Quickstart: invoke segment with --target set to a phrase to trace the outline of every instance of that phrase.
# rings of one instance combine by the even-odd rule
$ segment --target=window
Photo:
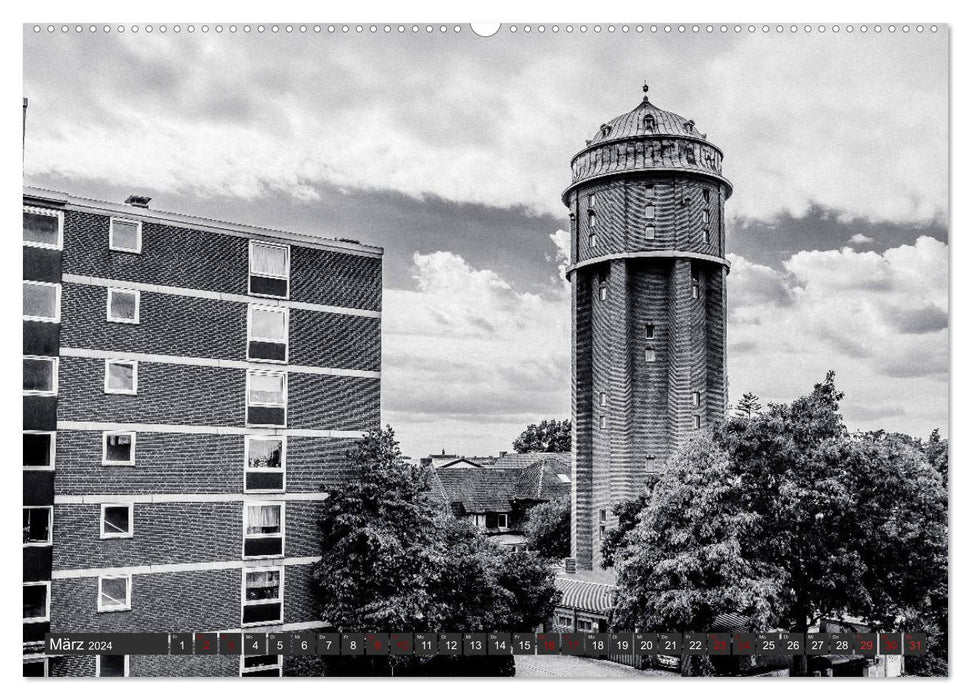
[[[583,631],[588,632],[593,630],[593,625],[591,621],[587,620],[577,620],[577,631]]]
[[[103,432],[103,465],[135,465],[135,452],[136,434],[132,432]]]
[[[23,665],[23,677],[48,677],[49,673],[48,662],[48,658],[25,658]]]
[[[23,508],[23,546],[47,546],[51,544],[52,517],[53,506],[32,506]]]
[[[656,188],[653,183],[645,186],[644,192],[646,197],[650,200],[653,200],[656,196]]]
[[[607,282],[605,277],[601,276],[599,279],[598,288],[599,299],[604,302],[607,298]]]
[[[693,165],[697,163],[697,155],[696,148],[693,144],[689,144],[685,146],[685,155],[688,163]]]
[[[25,582],[23,586],[23,623],[47,622],[50,618],[50,582]]]
[[[286,406],[287,402],[286,387],[286,376],[284,372],[249,370],[247,374],[247,424],[252,425],[282,426],[286,424]]]
[[[653,348],[645,348],[645,361],[651,363],[656,362],[656,350]]]
[[[649,114],[644,116],[643,122],[643,126],[645,131],[650,132],[654,132],[656,129],[656,119],[653,114]]]
[[[588,223],[589,227],[594,228],[597,222],[596,220],[596,216],[595,212],[591,211],[589,213]]]
[[[596,193],[591,193],[588,197],[588,204],[591,208],[596,206]]]
[[[126,574],[121,576],[99,576],[98,612],[125,611],[131,609],[131,576]]]
[[[600,539],[604,539],[606,534],[606,526],[601,525],[599,528],[599,535]]]
[[[565,627],[569,628],[572,627],[572,621],[569,616],[561,615],[557,615],[557,624],[561,627]]]
[[[107,320],[113,322],[139,324],[140,291],[109,288],[107,298]]]
[[[53,249],[61,249],[63,242],[63,212],[26,206],[23,209],[23,244],[26,246]]]
[[[656,209],[653,204],[649,204],[645,206],[644,213],[646,219],[653,220],[656,215]]]
[[[283,622],[283,567],[277,567],[256,569],[243,569],[242,614],[242,624],[246,625]]]
[[[607,426],[607,421],[606,416],[600,416],[599,419],[599,427],[604,430]]]
[[[137,386],[138,366],[137,361],[105,360],[104,392],[115,394],[137,394]]]
[[[701,416],[699,415],[694,415],[693,418],[693,428],[696,429],[700,429],[701,427]]]
[[[240,673],[241,677],[277,677],[282,676],[282,657],[278,655],[271,655],[249,656],[240,656],[241,660]]]
[[[649,340],[653,340],[655,337],[655,324],[645,324],[645,339]]]
[[[711,191],[708,189],[704,189],[702,190],[703,196],[703,198],[706,204],[711,202]]]
[[[247,359],[281,362],[287,362],[288,346],[288,309],[283,307],[254,306],[249,306],[248,317],[248,336]]]
[[[603,508],[599,509],[599,520],[602,524],[607,522],[607,509]]]
[[[701,393],[697,391],[693,391],[691,394],[692,407],[693,406],[697,407],[701,405]]]
[[[503,529],[508,527],[508,515],[505,513],[487,512],[485,515],[485,529]]]
[[[607,404],[607,396],[606,392],[601,391],[600,393],[599,391],[599,405],[604,408]]]
[[[654,240],[656,237],[656,228],[653,224],[649,224],[645,226],[645,238],[649,240]]]
[[[254,558],[283,556],[284,546],[284,505],[279,503],[246,503],[244,507],[244,546],[243,554],[244,558]]]
[[[51,357],[25,356],[23,360],[23,395],[45,395],[52,396],[57,394],[58,359]]]
[[[700,276],[698,272],[694,271],[692,272],[691,291],[691,295],[693,299],[700,299]]]
[[[706,244],[710,244],[711,238],[711,233],[710,228],[706,226],[704,230],[704,241]]]
[[[110,228],[109,249],[117,252],[141,253],[141,247],[142,223],[139,221],[112,217],[110,224]]]
[[[656,471],[656,466],[657,458],[653,456],[649,456],[646,460],[646,468],[648,472],[652,472]]]
[[[702,222],[706,224],[710,223],[710,212],[707,210],[702,210]]]
[[[96,655],[96,677],[129,677],[129,657],[126,655]]]
[[[249,293],[253,295],[287,298],[289,294],[290,247],[286,245],[273,244],[260,241],[251,240],[249,251]]]
[[[244,492],[271,492],[285,490],[285,461],[286,443],[284,437],[268,436],[245,436]]]
[[[25,469],[53,469],[55,462],[55,433],[39,431],[23,431],[23,465]]]
[[[60,305],[61,285],[52,283],[28,281],[23,281],[23,320],[58,323],[60,319]]]
[[[101,511],[101,539],[128,538],[133,537],[133,504],[102,504]]]
[[[592,248],[597,246],[598,239],[596,233],[591,233],[588,238],[588,245]]]

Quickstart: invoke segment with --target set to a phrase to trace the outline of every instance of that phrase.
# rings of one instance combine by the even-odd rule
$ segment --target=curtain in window
[[[247,523],[247,534],[276,534],[280,532],[281,526],[281,510],[280,506],[272,506],[257,505],[253,506],[248,506]]]
[[[252,274],[276,277],[287,277],[287,249],[282,247],[259,244],[253,244],[251,251],[250,269]]]
[[[284,380],[283,375],[267,374],[254,374],[250,375],[250,402],[254,404],[269,405],[283,405]]]
[[[259,339],[276,341],[285,342],[285,332],[286,320],[285,311],[278,311],[266,309],[253,309],[252,314],[252,318],[251,337]]]
[[[246,577],[246,600],[262,600],[275,599],[279,597],[280,571],[258,571],[256,572],[247,572]]]

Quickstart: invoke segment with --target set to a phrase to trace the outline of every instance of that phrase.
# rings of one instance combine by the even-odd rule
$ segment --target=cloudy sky
[[[120,202],[132,192],[151,195],[158,208],[382,245],[385,249],[383,415],[413,457],[444,449],[469,455],[505,451],[526,423],[570,414],[569,298],[561,273],[567,219],[558,195],[569,182],[569,159],[601,123],[636,106],[646,78],[655,104],[693,119],[726,154],[724,173],[736,186],[726,211],[730,259],[729,374],[732,400],[751,390],[767,401],[787,401],[806,391],[832,367],[845,394],[844,415],[852,429],[882,428],[920,434],[948,424],[948,50],[946,33],[682,34],[503,32],[486,40],[465,29],[461,33],[291,34],[56,33],[24,31],[24,94],[30,98],[25,165],[27,183]]]

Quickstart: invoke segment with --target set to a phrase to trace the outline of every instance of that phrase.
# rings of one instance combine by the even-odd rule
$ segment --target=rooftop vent
[[[133,206],[147,209],[152,198],[148,196],[132,194],[125,200],[125,204]]]

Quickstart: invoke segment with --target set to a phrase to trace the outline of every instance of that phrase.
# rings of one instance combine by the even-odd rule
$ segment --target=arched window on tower
[[[657,128],[657,124],[655,116],[652,114],[646,114],[643,119],[643,127],[645,131],[650,132],[655,132]]]
[[[653,201],[656,196],[656,186],[652,183],[645,186],[645,195],[647,199]]]

